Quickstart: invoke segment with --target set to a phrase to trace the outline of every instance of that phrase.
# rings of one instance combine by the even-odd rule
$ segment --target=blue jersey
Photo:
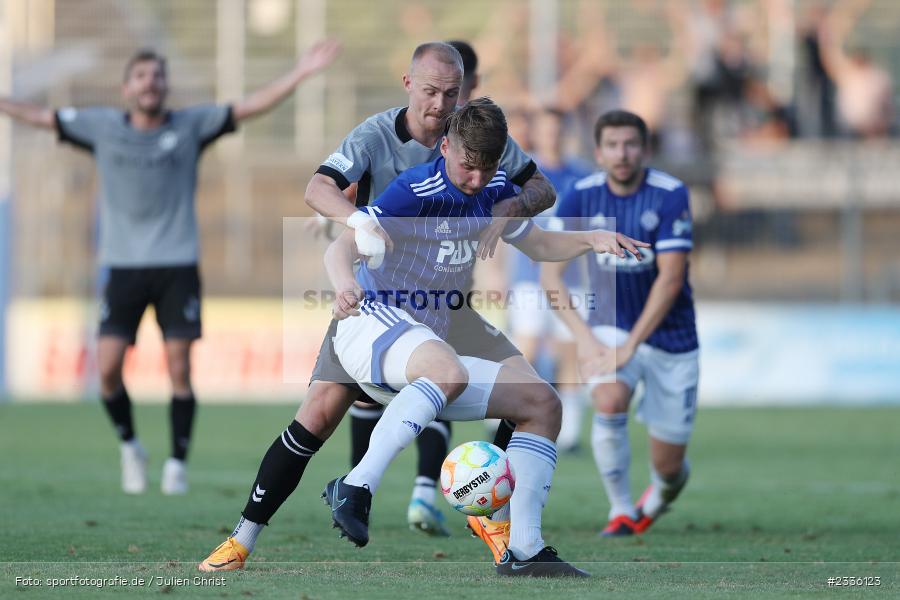
[[[370,269],[364,262],[357,273],[357,280],[365,292],[367,298],[405,310],[419,322],[429,326],[440,338],[447,338],[450,310],[458,310],[467,304],[480,232],[491,222],[493,204],[516,194],[515,189],[504,171],[499,171],[482,191],[472,196],[464,194],[453,185],[446,173],[443,157],[434,161],[416,166],[401,173],[370,206],[359,209],[375,216],[395,244],[378,269]],[[532,225],[531,221],[511,221],[503,235],[506,241],[515,241],[526,236]]]
[[[681,181],[663,172],[647,168],[641,187],[633,194],[626,197],[617,196],[607,186],[605,173],[597,173],[580,180],[562,200],[557,214],[564,220],[567,229],[581,230],[612,227],[614,220],[615,230],[632,238],[650,243],[652,248],[642,248],[643,260],[638,261],[632,257],[622,259],[610,254],[593,254],[588,265],[591,292],[596,294],[595,305],[601,309],[589,311],[589,325],[611,325],[630,331],[641,314],[652,286],[658,274],[656,255],[666,252],[689,252],[692,247],[692,225],[687,188]],[[692,292],[686,271],[684,283],[668,314],[646,341],[650,345],[671,353],[687,352],[698,348]],[[611,298],[611,289],[603,283],[610,281],[610,270],[615,272],[615,299]],[[601,307],[611,306],[615,301],[615,323]]]
[[[559,229],[558,220],[553,218],[559,205],[559,201],[569,191],[576,181],[590,174],[590,169],[578,161],[572,160],[566,160],[558,167],[550,167],[536,161],[538,167],[555,188],[557,193],[557,200],[555,204],[533,219],[544,229],[550,230]],[[511,285],[528,282],[533,283],[539,283],[540,265],[521,252],[514,252],[511,265],[510,280]],[[581,268],[581,263],[583,259],[579,257],[573,260],[564,271],[564,280],[567,286],[571,288],[582,285]]]

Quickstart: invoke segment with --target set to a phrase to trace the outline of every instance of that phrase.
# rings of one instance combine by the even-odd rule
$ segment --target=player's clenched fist
[[[342,291],[337,291],[332,310],[333,317],[337,320],[342,320],[350,316],[355,316],[359,315],[358,305],[363,296],[363,292],[360,287],[356,286]]]
[[[392,242],[387,234],[372,215],[357,211],[347,218],[347,225],[354,229],[354,237],[359,255],[366,258],[369,268],[378,269],[383,261],[385,253],[393,247]]]

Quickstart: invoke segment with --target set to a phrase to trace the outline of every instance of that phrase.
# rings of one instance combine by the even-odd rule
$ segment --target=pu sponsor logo
[[[439,264],[459,265],[466,264],[474,260],[476,253],[478,244],[477,240],[442,240],[440,246],[436,259]]]
[[[459,500],[467,495],[480,485],[489,482],[491,479],[488,472],[484,471],[469,482],[461,486],[453,492],[455,499]]]

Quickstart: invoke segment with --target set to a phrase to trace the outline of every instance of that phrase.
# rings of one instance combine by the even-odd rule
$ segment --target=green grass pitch
[[[98,404],[0,404],[0,541],[0,598],[103,597],[114,594],[169,595],[175,597],[332,599],[409,598],[753,598],[898,597],[900,578],[900,408],[701,409],[690,453],[694,472],[689,486],[674,507],[646,536],[608,541],[597,537],[608,508],[589,450],[561,457],[544,517],[545,539],[564,556],[595,575],[585,582],[497,578],[482,544],[466,535],[463,518],[439,500],[456,534],[448,539],[432,539],[406,529],[405,512],[414,472],[415,450],[406,450],[388,472],[373,504],[372,541],[361,551],[338,538],[319,495],[326,480],[347,471],[349,436],[343,425],[310,464],[301,485],[264,531],[246,570],[217,580],[196,581],[196,563],[227,536],[239,516],[263,452],[294,415],[290,406],[201,406],[191,458],[191,494],[180,498],[163,497],[158,490],[160,471],[169,446],[165,406],[137,406],[136,427],[151,456],[151,489],[141,497],[128,497],[119,492],[118,449],[111,430]],[[633,486],[636,497],[646,484],[646,433],[641,425],[632,424]],[[48,579],[69,577],[144,580],[140,587],[50,587]],[[454,425],[454,443],[484,437],[481,423]],[[828,587],[828,577],[864,578],[851,582],[879,584]],[[16,577],[39,579],[41,586],[16,585]]]

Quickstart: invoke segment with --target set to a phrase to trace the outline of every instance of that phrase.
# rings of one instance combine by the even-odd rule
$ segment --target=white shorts
[[[589,390],[598,384],[616,381],[624,383],[633,391],[641,380],[644,384],[644,393],[635,412],[636,418],[647,425],[651,436],[664,442],[681,445],[687,444],[692,432],[697,405],[697,389],[699,381],[699,350],[682,353],[669,353],[646,344],[641,344],[630,361],[612,376],[591,378],[588,382]],[[593,327],[594,336],[606,346],[621,346],[627,338],[628,332],[609,326]]]
[[[513,336],[530,337],[540,337],[551,334],[557,340],[563,342],[572,342],[574,338],[568,328],[557,315],[547,304],[544,292],[538,283],[531,282],[522,282],[514,285],[511,291],[512,298],[507,307],[507,314],[510,332]],[[578,289],[571,289],[570,294],[580,301],[576,307],[577,312],[583,319],[587,318],[588,310],[584,290]]]
[[[405,311],[376,302],[364,301],[360,307],[360,314],[339,321],[334,341],[334,349],[341,364],[368,395],[383,405],[387,405],[409,382],[406,377],[406,367],[413,352],[423,343],[430,340],[442,341],[430,328],[418,322]],[[459,359],[468,372],[469,382],[465,390],[438,415],[440,419],[455,421],[483,420],[486,413],[491,392],[502,364],[474,357],[463,356]]]

